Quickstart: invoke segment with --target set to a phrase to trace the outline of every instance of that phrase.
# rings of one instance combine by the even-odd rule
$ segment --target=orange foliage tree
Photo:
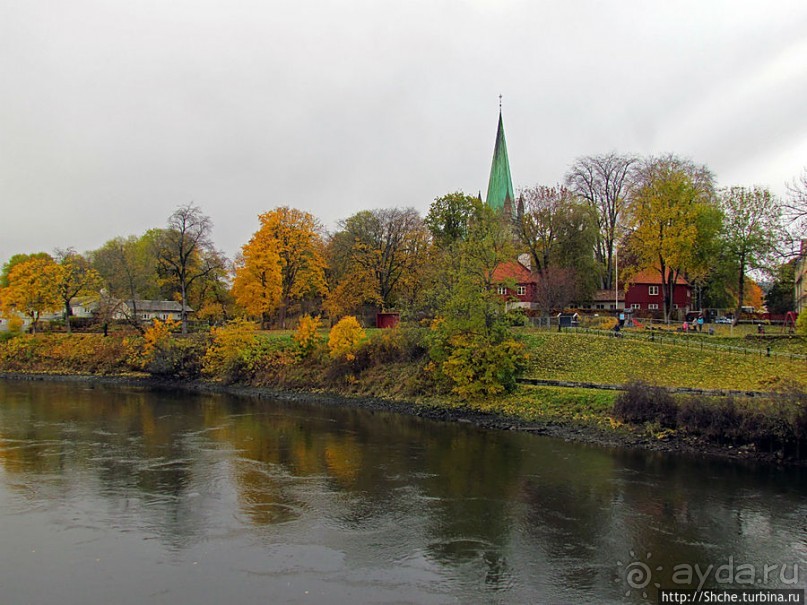
[[[405,302],[419,283],[419,276],[426,264],[429,241],[429,232],[422,218],[413,208],[392,208],[360,212],[339,223],[339,231],[333,235],[330,244],[332,291],[324,306],[332,318],[356,311],[364,304],[371,304],[383,308],[393,308],[400,302]]]
[[[236,301],[252,315],[260,314],[265,324],[273,313],[277,312],[280,325],[285,327],[287,313],[293,305],[305,299],[322,295],[326,293],[324,248],[319,221],[309,213],[287,207],[281,207],[260,215],[261,227],[242,249],[242,260],[237,264],[233,290]]]
[[[40,317],[44,313],[56,311],[60,308],[60,301],[58,287],[60,276],[60,268],[51,257],[45,258],[34,258],[15,265],[8,274],[8,285],[0,291],[0,305],[5,315],[11,316],[15,313],[21,313],[30,317],[32,321],[32,330],[35,334]]]
[[[63,306],[66,329],[69,334],[71,330],[70,316],[72,316],[71,301],[73,297],[83,294],[97,294],[102,285],[102,279],[98,272],[90,266],[89,260],[71,248],[57,251],[59,259],[59,268],[57,286],[57,290],[60,301]]]

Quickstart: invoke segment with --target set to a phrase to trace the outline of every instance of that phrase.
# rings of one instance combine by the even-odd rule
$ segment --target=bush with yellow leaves
[[[251,362],[255,357],[252,353],[257,344],[257,327],[254,322],[243,319],[236,319],[220,327],[214,327],[211,331],[212,342],[203,359],[203,371],[206,375],[222,377],[226,382],[235,382],[245,377],[253,368]]]
[[[292,337],[299,347],[303,357],[307,357],[311,355],[316,348],[320,340],[318,332],[321,326],[321,321],[319,316],[313,317],[309,315],[305,315],[300,318],[297,330]]]
[[[180,379],[191,379],[196,378],[201,374],[202,362],[206,344],[202,335],[174,337],[172,333],[179,328],[180,323],[172,320],[161,321],[156,319],[153,324],[145,331],[143,338],[142,358],[144,370],[155,375]]]
[[[360,344],[366,338],[366,333],[354,316],[346,316],[341,319],[331,330],[329,334],[328,345],[331,358],[337,360],[353,361],[356,357],[356,352]]]

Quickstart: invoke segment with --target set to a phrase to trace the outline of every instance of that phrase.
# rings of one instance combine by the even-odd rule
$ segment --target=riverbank
[[[409,415],[435,421],[467,423],[488,430],[520,431],[598,447],[634,449],[657,453],[703,456],[741,461],[745,463],[784,466],[807,466],[807,461],[784,457],[780,452],[764,452],[752,447],[735,447],[716,444],[703,439],[668,431],[654,432],[642,427],[614,423],[610,416],[608,423],[595,421],[592,417],[575,419],[548,415],[543,418],[504,413],[493,411],[494,405],[486,405],[483,409],[438,397],[424,398],[418,401],[354,395],[324,390],[280,389],[268,386],[253,386],[206,380],[179,380],[132,374],[113,375],[0,372],[0,380],[65,382],[92,386],[130,387],[154,390],[178,390],[186,392],[224,394],[247,398],[310,403],[326,406],[348,406],[360,409]],[[579,398],[579,389],[555,387],[567,391],[567,396]],[[531,393],[535,398],[547,392]]]

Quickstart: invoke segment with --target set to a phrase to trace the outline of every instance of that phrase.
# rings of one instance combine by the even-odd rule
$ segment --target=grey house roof
[[[129,309],[137,308],[138,312],[169,313],[182,313],[182,304],[176,301],[164,300],[128,300],[124,302]],[[186,305],[184,310],[189,313],[194,311],[192,308]]]

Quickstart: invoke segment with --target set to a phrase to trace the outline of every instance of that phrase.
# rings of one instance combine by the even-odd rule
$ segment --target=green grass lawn
[[[789,380],[807,388],[807,361],[764,355],[765,349],[749,347],[749,353],[727,352],[705,348],[701,350],[697,344],[699,336],[692,339],[689,347],[669,345],[637,340],[535,330],[525,330],[521,332],[530,354],[530,364],[525,376],[531,378],[614,384],[622,384],[636,379],[663,386],[676,386],[709,389],[767,390]],[[734,338],[740,342],[732,346],[740,346],[744,339]]]

